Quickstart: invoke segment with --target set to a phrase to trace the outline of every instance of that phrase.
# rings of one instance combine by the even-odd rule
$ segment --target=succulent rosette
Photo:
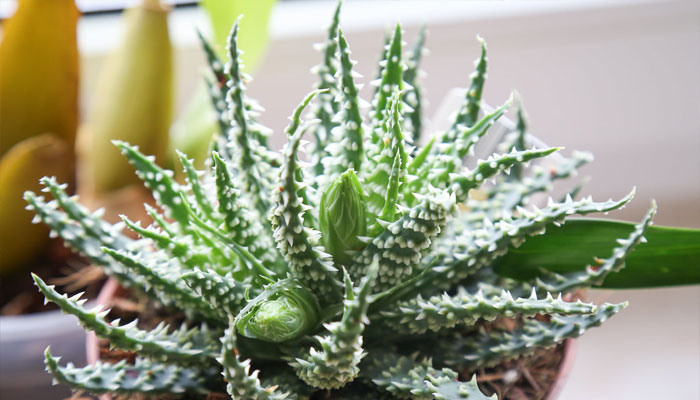
[[[259,123],[256,103],[247,96],[237,45],[238,22],[231,31],[228,63],[221,62],[205,43],[213,77],[211,96],[219,112],[219,133],[208,170],[198,171],[184,154],[180,157],[187,179],[183,184],[128,143],[115,142],[155,197],[160,209],[147,208],[154,222],[147,227],[127,219],[113,226],[83,207],[53,178],[42,181],[52,201],[29,192],[24,195],[36,217],[126,288],[149,297],[155,305],[184,314],[183,322],[146,331],[136,322],[125,324],[108,319],[106,311],[85,309],[80,298],[64,296],[35,276],[36,283],[44,295],[116,348],[136,353],[134,362],[104,363],[85,367],[61,366],[47,348],[46,367],[57,381],[88,392],[194,395],[198,393],[227,392],[234,399],[308,398],[315,392],[330,390],[339,398],[405,398],[472,399],[487,398],[475,382],[457,380],[458,374],[511,360],[579,336],[624,308],[626,303],[597,305],[563,299],[561,294],[600,283],[611,271],[618,271],[649,225],[655,209],[597,266],[566,274],[548,273],[529,281],[504,278],[492,268],[497,259],[553,223],[564,224],[569,216],[609,211],[622,207],[631,199],[632,193],[617,201],[574,200],[571,196],[536,207],[526,207],[533,195],[549,190],[555,180],[570,177],[590,156],[576,153],[546,172],[531,163],[560,149],[531,147],[520,103],[516,102],[518,125],[500,143],[507,150],[465,167],[475,145],[514,103],[511,99],[491,112],[484,112],[481,99],[486,75],[486,47],[484,41],[468,91],[449,128],[426,137],[422,132],[419,71],[424,31],[411,51],[404,55],[403,30],[397,25],[386,46],[369,112],[363,114],[348,44],[338,25],[339,4],[326,41],[321,46],[324,61],[316,69],[321,82],[293,113],[286,131],[288,142],[280,152],[268,147],[269,130]],[[517,322],[507,331],[488,321],[510,317]],[[315,138],[309,157],[303,157],[303,135]],[[301,113],[310,105],[310,123],[303,123]],[[126,226],[140,237],[133,239],[121,232]]]

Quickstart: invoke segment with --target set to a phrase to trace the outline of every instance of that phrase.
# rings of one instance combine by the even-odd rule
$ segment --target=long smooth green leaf
[[[530,238],[518,248],[511,250],[495,264],[494,270],[500,275],[522,280],[532,279],[538,275],[538,271],[543,268],[560,273],[583,269],[588,265],[595,265],[594,257],[609,257],[617,243],[616,239],[625,237],[631,233],[634,227],[633,223],[618,221],[594,219],[572,219],[560,227],[550,226],[544,235]],[[695,284],[700,283],[700,230],[694,229],[650,226],[644,236],[648,239],[648,243],[641,243],[627,258],[625,268],[619,272],[610,274],[601,287],[608,288],[643,288]]]

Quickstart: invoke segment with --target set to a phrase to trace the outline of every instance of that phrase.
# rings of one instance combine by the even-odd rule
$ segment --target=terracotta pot
[[[554,382],[550,391],[545,400],[556,400],[563,389],[567,381],[574,363],[577,344],[575,340],[567,339],[565,342],[564,355]],[[114,296],[124,292],[116,280],[110,278],[103,287],[97,299],[97,304],[109,305]],[[89,332],[86,341],[86,350],[87,360],[89,364],[95,364],[99,359],[99,348],[98,339],[93,332]],[[112,396],[107,393],[99,397],[100,400],[112,400]]]

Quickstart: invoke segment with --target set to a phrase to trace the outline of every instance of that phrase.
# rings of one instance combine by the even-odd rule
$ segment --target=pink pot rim
[[[577,348],[577,341],[573,339],[566,339],[564,343],[564,352],[563,357],[553,384],[545,400],[556,400],[560,395],[569,379],[574,364]]]
[[[564,353],[563,358],[551,389],[545,400],[557,400],[567,382],[574,364],[576,354],[577,342],[571,338],[564,341]],[[113,278],[109,278],[101,290],[97,299],[97,303],[103,305],[109,304],[117,291],[120,287],[118,282]],[[90,331],[87,336],[86,341],[86,353],[88,364],[95,364],[99,359],[99,350],[98,339],[94,332]],[[104,394],[99,397],[100,400],[113,400],[110,394]]]
[[[120,287],[116,279],[112,278],[109,278],[98,294],[96,303],[105,306],[109,304],[117,291]],[[86,342],[86,356],[88,364],[94,365],[99,360],[99,348],[98,339],[93,330],[87,333]],[[101,400],[113,400],[110,394],[104,394],[98,397]]]

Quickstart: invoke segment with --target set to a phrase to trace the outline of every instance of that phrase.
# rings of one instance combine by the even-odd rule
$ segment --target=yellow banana
[[[72,155],[69,145],[55,134],[42,134],[25,140],[12,147],[0,161],[0,222],[0,276],[4,276],[18,268],[40,257],[48,240],[48,230],[44,224],[31,224],[33,213],[25,209],[26,203],[23,198],[24,190],[30,190],[38,193],[42,187],[39,183],[39,179],[44,176],[56,176],[59,182],[68,182],[72,173],[71,167]]]
[[[26,138],[42,133],[53,132],[68,143],[73,144],[78,124],[78,93],[79,65],[76,26],[79,14],[73,0],[20,0],[15,14],[4,23],[3,36],[0,46],[0,154],[4,154],[13,146]]]
[[[108,193],[139,181],[125,159],[110,140],[120,139],[139,146],[145,154],[152,154],[162,161],[166,156],[169,126],[171,121],[173,100],[172,47],[169,39],[167,22],[168,10],[156,0],[146,0],[140,5],[125,11],[126,35],[121,48],[108,59],[99,77],[92,107],[88,112],[86,124],[80,129],[78,143],[78,160],[80,167],[78,178],[78,186],[80,194],[94,200]]]

